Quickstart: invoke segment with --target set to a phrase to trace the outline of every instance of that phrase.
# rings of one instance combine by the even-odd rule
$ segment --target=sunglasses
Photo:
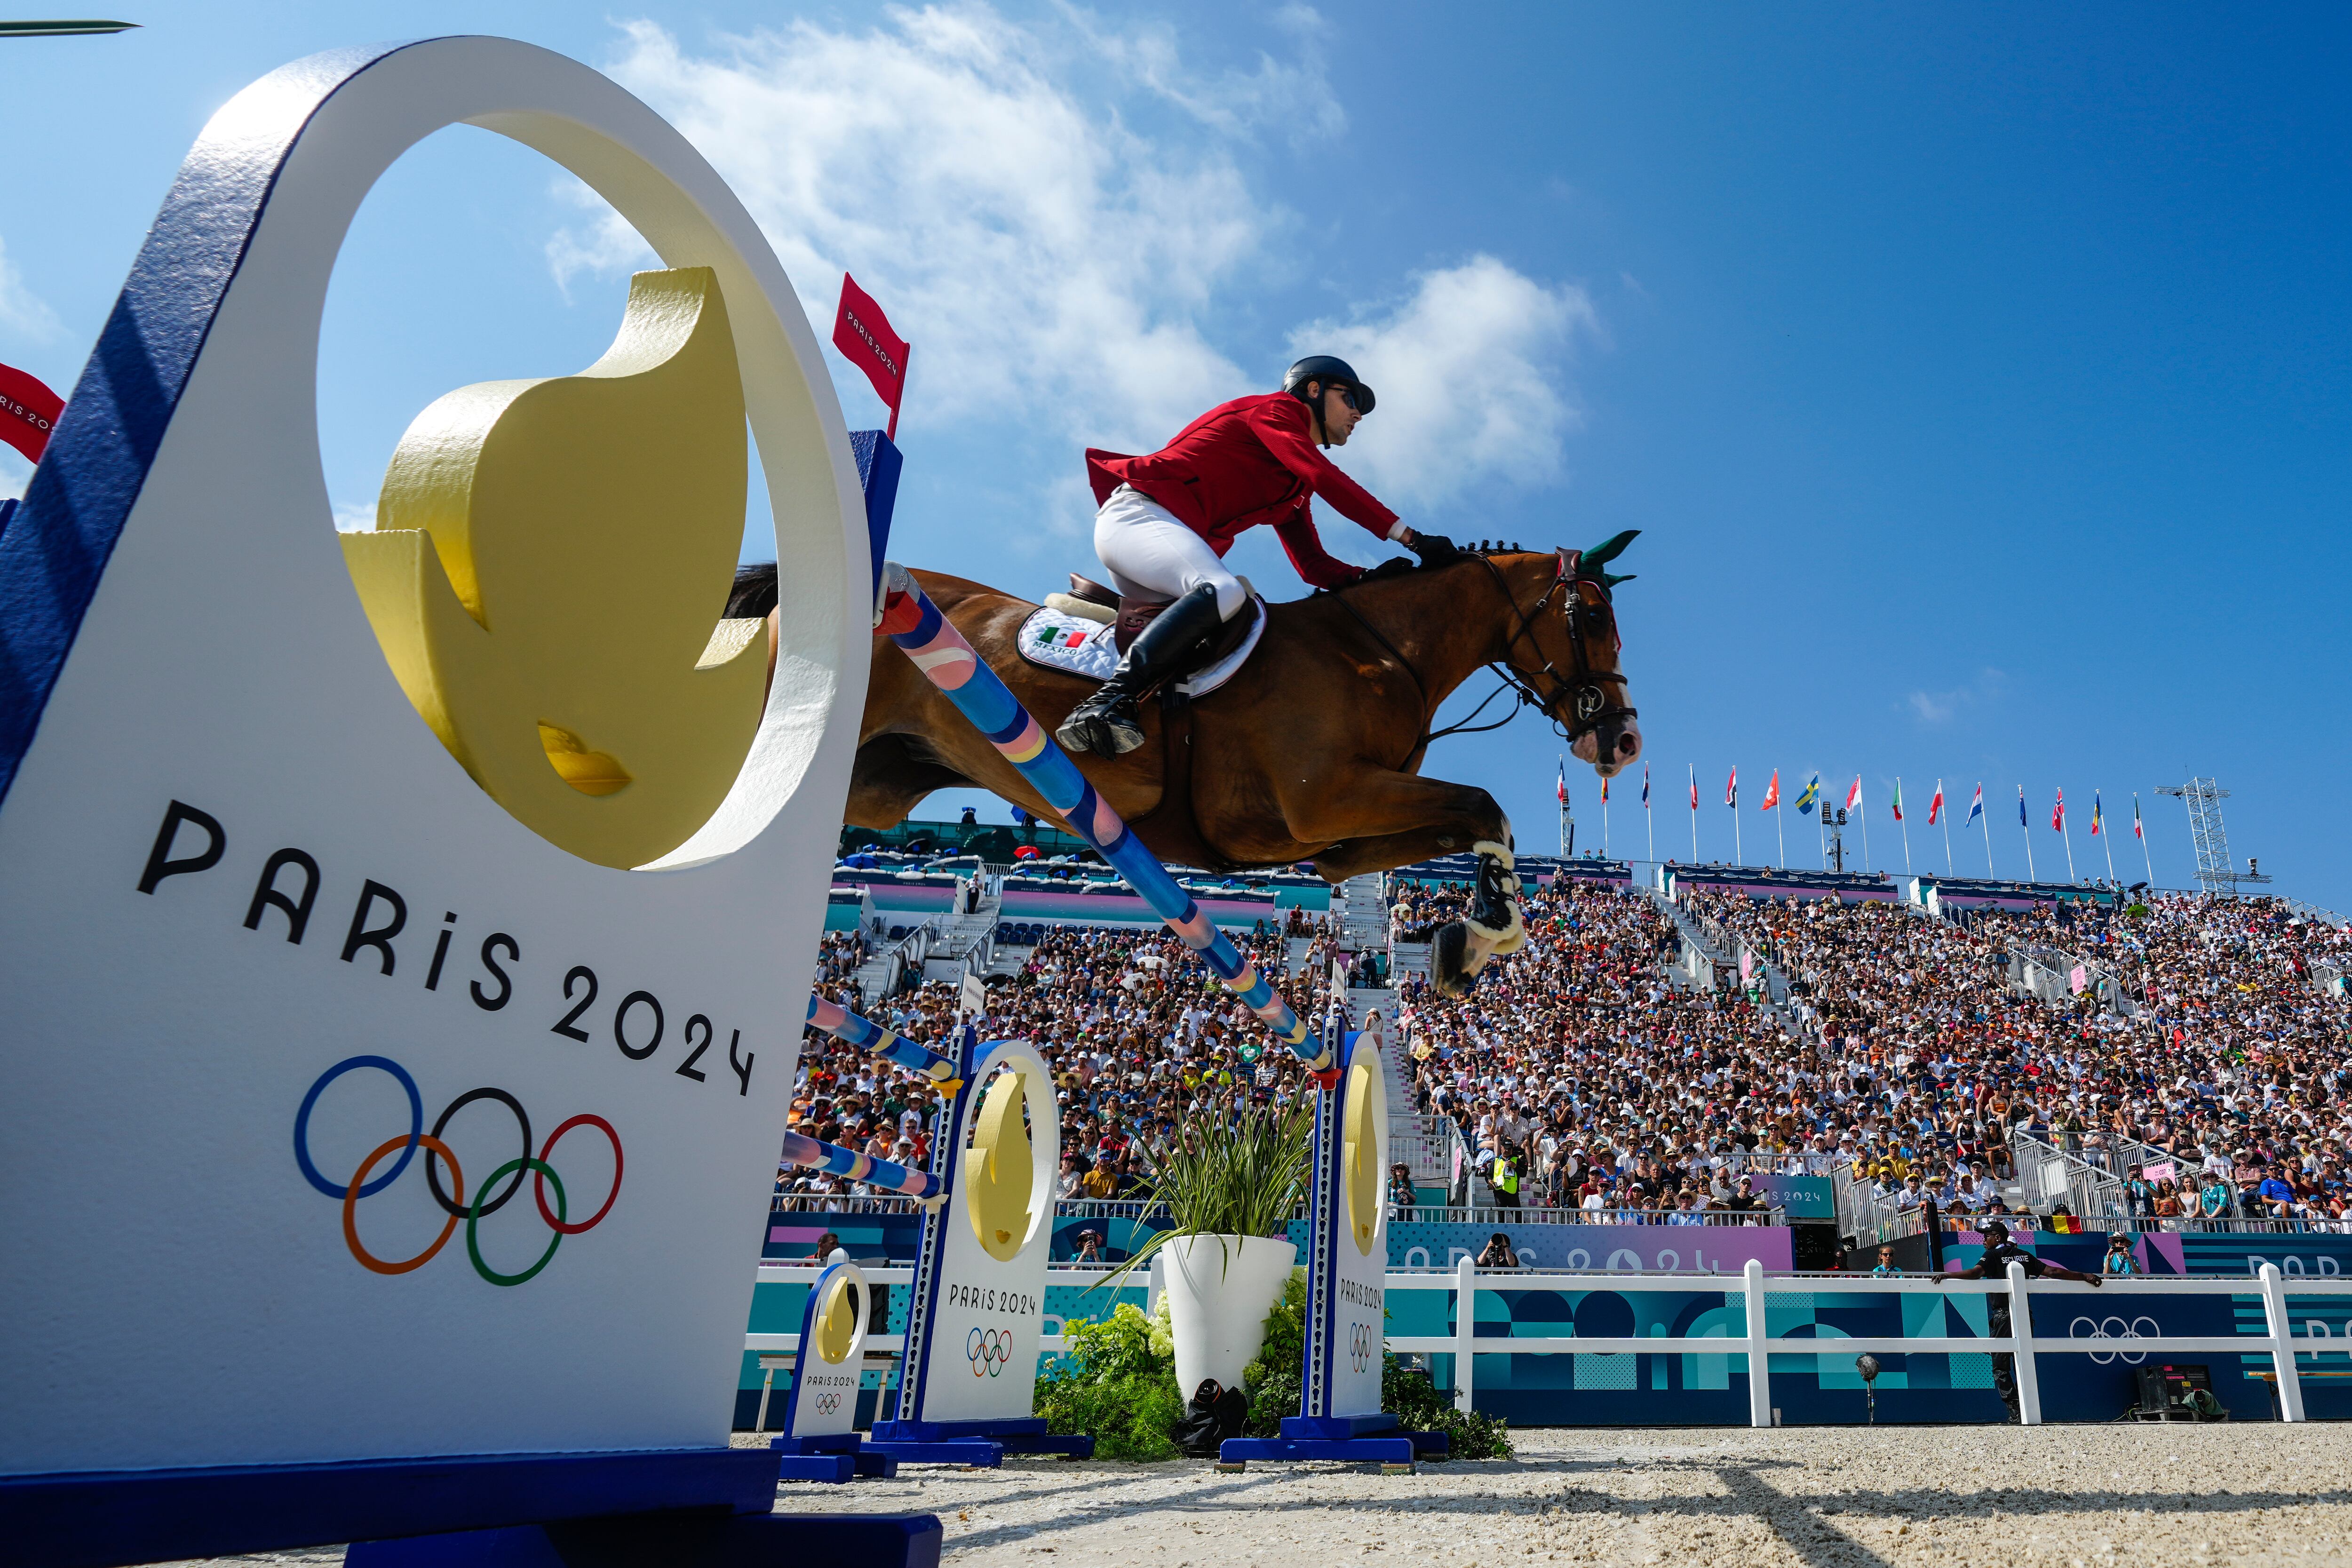
[[[1331,389],[1336,391],[1341,401],[1349,410],[1361,413],[1361,407],[1357,400],[1356,389],[1346,385],[1336,385]]]

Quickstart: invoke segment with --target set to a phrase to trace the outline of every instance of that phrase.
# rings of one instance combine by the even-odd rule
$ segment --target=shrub
[[[1252,1402],[1245,1430],[1251,1436],[1278,1436],[1282,1419],[1298,1413],[1303,1396],[1301,1372],[1304,1352],[1305,1270],[1295,1269],[1282,1299],[1266,1317],[1265,1348],[1245,1372],[1244,1384]],[[1392,1353],[1383,1353],[1382,1409],[1398,1416],[1405,1430],[1443,1432],[1449,1439],[1449,1459],[1507,1458],[1513,1456],[1506,1420],[1489,1415],[1460,1412],[1437,1391],[1426,1372],[1403,1367]]]
[[[1184,1410],[1177,1387],[1164,1300],[1160,1316],[1152,1320],[1133,1305],[1118,1304],[1104,1321],[1071,1320],[1064,1328],[1066,1362],[1037,1383],[1033,1408],[1056,1435],[1092,1434],[1099,1458],[1132,1460],[1160,1460],[1181,1457],[1170,1435]]]

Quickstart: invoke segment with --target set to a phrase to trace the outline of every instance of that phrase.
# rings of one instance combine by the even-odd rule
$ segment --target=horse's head
[[[1506,662],[1525,685],[1525,690],[1569,738],[1571,752],[1606,778],[1639,758],[1643,743],[1635,709],[1626,701],[1626,678],[1619,668],[1620,642],[1612,602],[1614,586],[1632,579],[1602,571],[1640,531],[1628,530],[1587,552],[1560,549],[1549,557],[1524,558],[1528,593],[1515,590]]]

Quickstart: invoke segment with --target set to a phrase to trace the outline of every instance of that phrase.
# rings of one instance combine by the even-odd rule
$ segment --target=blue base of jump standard
[[[1395,1415],[1383,1414],[1332,1417],[1286,1416],[1282,1423],[1282,1436],[1276,1438],[1228,1438],[1220,1445],[1219,1463],[1231,1467],[1254,1459],[1271,1461],[1328,1461],[1410,1465],[1419,1458],[1444,1459],[1450,1448],[1444,1433],[1406,1431],[1398,1426]]]
[[[347,1562],[371,1568],[461,1564],[475,1568],[782,1568],[807,1560],[808,1542],[822,1536],[847,1563],[926,1568],[938,1562],[941,1529],[934,1516],[773,1515],[777,1457],[766,1449],[709,1448],[583,1454],[514,1454],[0,1477],[0,1538],[12,1568],[93,1568],[352,1542]]]
[[[812,1562],[938,1568],[944,1531],[934,1515],[727,1515],[706,1512],[583,1521],[354,1544],[346,1552],[345,1568],[799,1568]]]
[[[876,1422],[866,1443],[866,1451],[888,1456],[903,1463],[970,1465],[983,1468],[997,1468],[1005,1455],[1043,1455],[1081,1459],[1092,1458],[1096,1440],[1090,1436],[1056,1436],[1050,1433],[1045,1419],[1034,1417],[1002,1420],[940,1421],[897,1420]]]
[[[839,1434],[798,1437],[787,1436],[773,1438],[769,1446],[779,1457],[779,1479],[839,1483],[856,1479],[894,1479],[899,1463],[895,1456],[865,1449],[856,1432]]]

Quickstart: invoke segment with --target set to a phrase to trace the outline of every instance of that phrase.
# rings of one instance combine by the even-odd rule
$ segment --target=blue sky
[[[1295,352],[1337,346],[1382,395],[1344,462],[1414,523],[1457,536],[1580,545],[1638,526],[1620,613],[1654,771],[1660,852],[1688,853],[1685,768],[1700,777],[1702,856],[1729,854],[1724,774],[1741,770],[1748,858],[1770,852],[1764,779],[1864,779],[1876,864],[1902,864],[1885,801],[1902,777],[1919,866],[1942,865],[1923,809],[1935,783],[1995,802],[1994,864],[2021,871],[2021,784],[2042,872],[2065,863],[2048,808],[2065,788],[2078,868],[2105,868],[2084,831],[2095,789],[2124,826],[2140,793],[2159,883],[2183,885],[2191,867],[2183,808],[2151,793],[2195,769],[2229,785],[2231,842],[2300,898],[2352,909],[2344,735],[2352,342],[2342,291],[2352,219],[2347,16],[2338,8],[1530,6],[1480,14],[1369,3],[1337,8],[446,5],[173,5],[122,37],[0,42],[14,144],[0,186],[0,357],[68,389],[179,160],[210,112],[250,79],[311,50],[383,37],[498,31],[608,69],[682,127],[745,197],[822,322],[846,266],[915,346],[896,554],[1035,596],[1088,561],[1080,449],[1149,449],[1210,402],[1272,384]],[[608,341],[639,247],[551,165],[483,132],[456,131],[417,148],[369,198],[340,266],[322,345],[320,436],[338,512],[362,519],[407,419],[441,393],[476,380],[577,370]],[[1497,735],[1442,742],[1427,771],[1493,789],[1529,847],[1553,847],[1555,741],[1526,720]],[[1281,595],[1297,584],[1271,541],[1248,541],[1239,568]],[[835,361],[852,425],[880,422],[871,393]],[[1597,835],[1597,780],[1571,774],[1582,838]],[[1335,548],[1365,562],[1382,552],[1350,525],[1326,523]],[[1612,846],[1642,845],[1631,797],[1612,804]],[[1954,840],[1963,871],[1985,864],[1975,837]],[[1813,838],[1798,818],[1790,859],[1810,864]],[[2142,874],[2126,830],[2116,868]]]

